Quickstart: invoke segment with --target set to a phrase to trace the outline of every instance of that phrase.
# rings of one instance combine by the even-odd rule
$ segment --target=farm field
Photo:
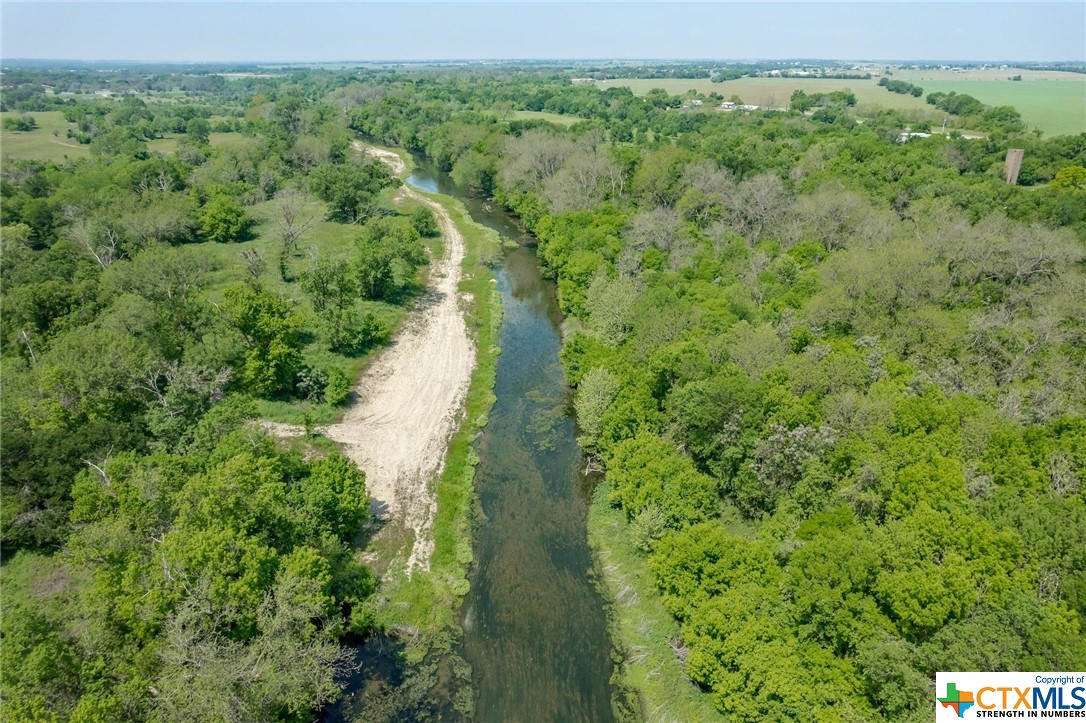
[[[967,93],[990,105],[1013,105],[1019,110],[1026,123],[1041,130],[1048,136],[1086,132],[1086,76],[1052,71],[1022,71],[1007,69],[955,74],[949,71],[896,71],[892,77],[922,85],[925,95],[933,91]],[[620,79],[598,82],[597,87],[627,86],[636,94],[643,95],[653,88],[662,88],[671,94],[680,94],[692,89],[704,94],[715,92],[725,97],[738,94],[746,103],[767,107],[786,107],[793,91],[800,89],[808,93],[848,89],[855,93],[859,107],[886,108],[930,113],[932,120],[940,121],[947,115],[934,109],[921,98],[888,92],[874,80],[801,79],[786,78],[743,78],[722,83],[713,83],[707,79]],[[1008,77],[1021,73],[1024,81],[1012,82]]]
[[[1021,75],[1024,82],[1035,80],[1068,80],[1086,82],[1086,75],[1061,71],[1039,70],[1031,70],[1009,67],[1004,69],[994,68],[967,68],[959,72],[935,69],[915,70],[902,68],[893,70],[893,78],[905,80],[912,82],[927,80],[977,80],[1008,81],[1012,76]]]

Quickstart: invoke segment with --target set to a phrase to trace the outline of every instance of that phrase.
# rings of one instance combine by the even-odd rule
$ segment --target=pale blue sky
[[[753,3],[415,3],[136,3],[2,2],[2,57],[7,58],[174,61],[286,61],[575,58],[809,58],[990,60],[1086,60],[1086,3],[953,2]]]

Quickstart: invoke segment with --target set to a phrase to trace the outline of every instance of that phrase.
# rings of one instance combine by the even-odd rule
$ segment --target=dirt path
[[[461,311],[458,287],[464,255],[464,240],[446,210],[405,184],[399,194],[427,205],[434,213],[443,237],[443,257],[431,261],[428,288],[390,347],[381,353],[361,377],[355,389],[359,400],[347,410],[341,422],[317,430],[342,445],[344,452],[364,471],[374,513],[387,519],[399,517],[414,534],[414,543],[405,567],[409,575],[416,567],[427,571],[433,547],[432,526],[437,504],[433,486],[442,469],[448,441],[457,428],[474,363],[475,352]],[[353,143],[355,150],[380,158],[399,176],[406,168],[398,154]],[[274,434],[292,436],[302,432],[297,427],[267,423],[266,428]]]

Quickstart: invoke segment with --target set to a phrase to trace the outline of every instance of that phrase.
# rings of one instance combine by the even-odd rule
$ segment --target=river
[[[496,401],[476,448],[480,458],[475,485],[484,517],[476,526],[471,589],[460,612],[464,634],[459,653],[471,666],[475,697],[475,720],[532,723],[612,720],[612,649],[602,597],[594,585],[593,559],[587,542],[586,519],[592,485],[582,472],[584,462],[577,444],[567,382],[559,362],[561,315],[557,306],[554,284],[541,276],[532,240],[505,211],[461,191],[447,176],[421,160],[407,182],[422,190],[460,197],[476,221],[519,243],[495,270],[503,311],[495,389]]]

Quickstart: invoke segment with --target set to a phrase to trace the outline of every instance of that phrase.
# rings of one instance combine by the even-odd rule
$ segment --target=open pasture
[[[26,114],[34,117],[39,127],[31,131],[10,131],[6,129],[0,129],[0,156],[5,160],[29,160],[60,161],[89,156],[89,148],[65,136],[69,125],[60,111],[34,112]],[[25,114],[14,112],[2,112],[0,117],[20,116]]]

